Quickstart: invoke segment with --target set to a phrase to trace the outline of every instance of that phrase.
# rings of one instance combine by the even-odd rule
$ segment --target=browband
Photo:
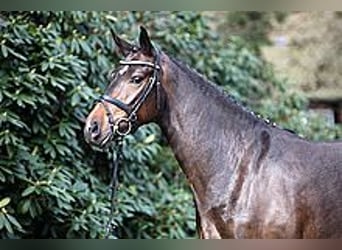
[[[148,66],[154,68],[158,70],[160,69],[160,66],[159,65],[155,65],[154,63],[137,60],[129,61],[120,60],[122,61],[118,62],[122,65],[143,65]]]

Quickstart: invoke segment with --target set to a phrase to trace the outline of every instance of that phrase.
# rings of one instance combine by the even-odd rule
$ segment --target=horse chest
[[[298,229],[299,229],[296,211],[290,200],[278,197],[274,198],[270,197],[264,200],[258,196],[254,196],[254,198],[250,198],[249,202],[246,202],[246,199],[234,201],[234,206],[230,203],[223,203],[219,206],[215,206],[208,209],[204,213],[200,213],[201,217],[201,221],[200,226],[203,238],[296,238],[300,237]]]
[[[202,216],[200,230],[203,238],[211,239],[230,238],[298,238],[296,228],[292,222],[291,216],[280,215],[279,217],[270,215],[271,217],[267,218],[263,217],[257,217],[254,213],[247,214],[243,212],[237,213],[227,219],[216,211],[213,209],[204,216]],[[290,221],[285,221],[285,218],[289,218]]]

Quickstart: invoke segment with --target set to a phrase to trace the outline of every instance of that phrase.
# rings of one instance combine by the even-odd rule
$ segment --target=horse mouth
[[[97,140],[93,140],[86,137],[86,141],[93,149],[102,151],[103,150],[107,148],[110,144],[113,138],[113,135],[111,131],[108,131],[105,136]]]
[[[106,148],[110,143],[113,136],[112,132],[108,132],[103,138],[97,145],[101,148]]]

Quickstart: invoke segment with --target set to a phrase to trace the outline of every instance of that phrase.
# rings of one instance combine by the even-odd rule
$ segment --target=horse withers
[[[111,140],[134,132],[140,125],[153,122],[159,125],[183,171],[193,192],[197,217],[197,226],[201,238],[342,238],[342,142],[315,142],[304,139],[288,131],[266,123],[238,104],[202,76],[178,60],[153,46],[145,29],[141,28],[138,45],[134,45],[120,38],[113,31],[113,38],[119,52],[124,58],[113,72],[111,81],[103,95],[88,116],[84,130],[84,134],[87,141],[100,147],[106,146]]]

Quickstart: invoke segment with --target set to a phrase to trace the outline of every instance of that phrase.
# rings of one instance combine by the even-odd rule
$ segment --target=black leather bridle
[[[138,65],[152,67],[153,69],[152,75],[150,77],[147,84],[139,95],[132,104],[126,104],[119,100],[110,96],[105,94],[101,96],[98,100],[102,104],[105,109],[108,120],[112,133],[112,137],[117,136],[122,137],[128,135],[132,130],[133,125],[137,122],[137,113],[140,108],[154,88],[156,87],[157,95],[157,107],[159,110],[160,104],[160,74],[161,68],[159,64],[159,53],[156,52],[155,55],[154,62],[149,62],[137,60],[127,61],[121,60],[119,65],[129,65],[127,66]],[[108,103],[115,106],[124,111],[127,115],[127,117],[121,117],[115,121],[112,114],[109,109],[105,103]],[[120,124],[124,123],[128,126],[124,126],[124,130],[121,129]]]

